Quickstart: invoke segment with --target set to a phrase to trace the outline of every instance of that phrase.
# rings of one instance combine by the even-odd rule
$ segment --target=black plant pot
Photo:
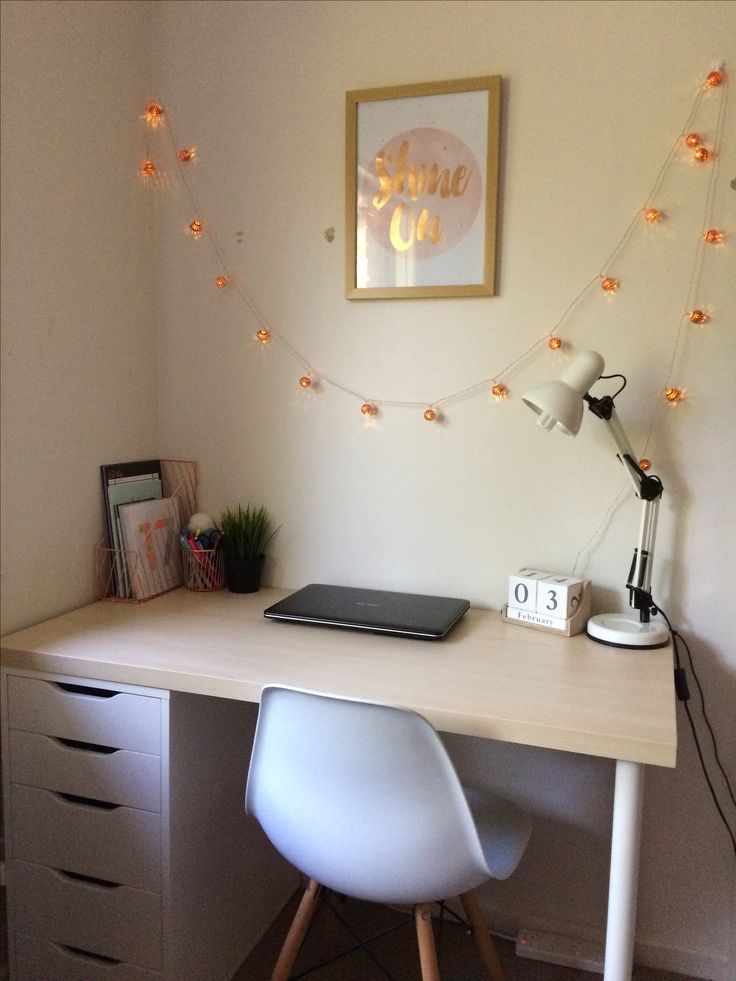
[[[236,593],[249,593],[258,591],[261,583],[261,578],[265,555],[260,555],[255,558],[241,559],[225,558],[225,565],[227,585],[229,590]]]

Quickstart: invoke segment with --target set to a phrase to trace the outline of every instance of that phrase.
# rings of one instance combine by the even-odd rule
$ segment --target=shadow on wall
[[[614,761],[530,747],[442,733],[442,737],[463,783],[487,787],[521,804],[533,819],[533,832],[527,851],[514,876],[504,882],[490,881],[478,893],[494,928],[513,936],[519,929],[538,929],[602,941],[605,934],[614,774]],[[567,812],[571,798],[581,803],[572,816]],[[559,870],[566,870],[563,887]]]

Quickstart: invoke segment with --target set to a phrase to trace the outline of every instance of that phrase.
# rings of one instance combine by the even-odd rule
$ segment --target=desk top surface
[[[675,766],[676,734],[671,650],[629,651],[599,645],[583,635],[567,638],[506,623],[499,613],[471,609],[444,640],[435,642],[265,620],[263,610],[287,592],[268,588],[255,594],[197,593],[179,589],[140,605],[102,601],[2,638],[3,666],[256,702],[264,684],[273,683],[392,703],[420,711],[440,730],[565,751],[665,766]]]

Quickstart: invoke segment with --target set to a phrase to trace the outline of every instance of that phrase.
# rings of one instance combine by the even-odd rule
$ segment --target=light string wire
[[[614,513],[621,505],[624,497],[631,486],[627,479],[622,485],[620,489],[612,500],[602,518],[590,537],[580,548],[576,556],[571,569],[570,575],[574,577],[578,574],[578,567],[581,560],[582,556],[586,555],[586,562],[596,544],[610,524]]]
[[[706,90],[705,86],[700,86],[689,115],[684,125],[672,145],[670,150],[657,174],[653,185],[642,206],[635,214],[619,242],[602,266],[598,274],[600,278],[606,275],[606,270],[613,268],[615,261],[623,250],[639,221],[641,214],[656,204],[659,191],[671,163],[676,153],[681,147],[683,139],[690,130],[697,113]]]
[[[284,333],[273,330],[251,296],[242,286],[234,274],[207,221],[202,223],[202,230],[219,262],[227,281],[227,287],[234,289],[260,326],[267,327],[269,343],[279,342],[305,373],[319,381],[363,402],[369,401],[375,406],[412,409],[445,406],[481,392],[500,379],[506,379],[541,345],[563,331],[563,327],[586,295],[609,273],[631,238],[646,209],[654,202],[672,161],[696,118],[704,95],[713,89],[701,83],[686,121],[660,168],[642,207],[638,209],[616,245],[596,275],[590,278],[567,306],[552,328],[500,370],[468,386],[430,401],[370,397],[332,377],[318,371]],[[719,159],[718,150],[725,116],[726,96],[720,102],[716,132],[716,148],[706,191],[703,229],[698,241],[687,293],[687,304],[697,292],[704,259],[705,246],[704,233],[712,218]],[[192,207],[194,216],[200,217],[203,213],[186,172],[187,163],[181,160],[169,110],[159,119],[171,145],[182,182]],[[677,362],[689,308],[681,314],[666,379],[671,380]],[[659,413],[655,410],[651,417],[645,447],[649,445]],[[720,87],[726,89],[725,76]]]
[[[689,313],[697,304],[697,297],[699,290],[707,245],[705,235],[712,222],[714,205],[718,179],[720,171],[720,148],[725,120],[728,96],[728,87],[724,85],[719,104],[716,125],[716,151],[712,162],[707,185],[704,212],[704,218],[700,234],[697,240],[691,273],[688,284],[685,308],[681,314],[666,378],[667,383],[672,380],[687,335],[686,328],[689,321]],[[704,89],[699,96],[704,95]]]
[[[711,167],[707,184],[701,233],[697,240],[687,293],[685,308],[681,313],[669,363],[662,388],[668,386],[674,377],[685,328],[689,322],[689,312],[694,304],[699,286],[707,244],[705,240],[705,233],[712,223],[716,190],[719,173],[720,153],[716,152]],[[606,269],[610,269],[637,225],[641,212],[656,204],[659,191],[674,156],[681,147],[685,136],[690,132],[707,89],[703,85],[698,92],[689,115],[659,171],[642,209],[635,215],[619,243],[601,268],[599,275],[603,277]],[[588,540],[580,548],[573,563],[571,575],[575,575],[583,556],[588,556],[609,524],[615,511],[620,507],[629,487],[629,482],[625,482],[613,498],[601,520]],[[658,401],[651,414],[642,452],[646,454],[654,437],[657,424],[667,406]],[[717,151],[721,145],[727,105],[728,90],[724,83],[715,130],[715,145]],[[573,303],[582,297],[581,292]]]

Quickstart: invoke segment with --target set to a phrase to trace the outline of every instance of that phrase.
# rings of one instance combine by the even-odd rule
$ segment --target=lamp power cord
[[[731,781],[720,759],[717,740],[706,710],[704,692],[696,671],[691,651],[686,639],[672,625],[666,613],[657,605],[653,611],[660,613],[666,623],[672,639],[675,665],[674,672],[674,685],[677,698],[682,704],[688,720],[702,771],[715,807],[730,838],[735,858],[736,856],[736,835],[725,813],[717,792],[704,755],[694,718],[689,703],[690,697],[686,668],[682,665],[681,648],[686,652],[689,669],[698,689],[702,717],[710,735],[714,761],[721,775],[732,804],[736,809],[736,799]]]

